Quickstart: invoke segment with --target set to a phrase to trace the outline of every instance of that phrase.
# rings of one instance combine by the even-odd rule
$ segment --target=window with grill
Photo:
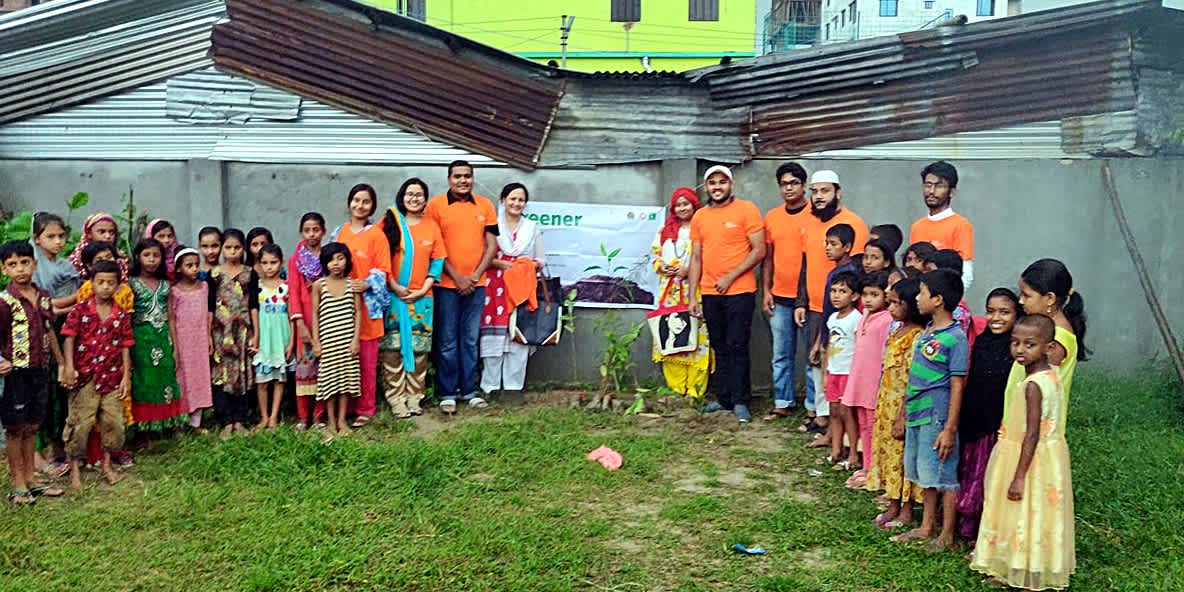
[[[857,12],[856,7],[856,2],[852,1],[849,6],[850,22],[853,23],[857,20],[856,17]]]
[[[396,4],[396,12],[402,15],[422,22],[426,22],[426,0],[398,0]]]
[[[689,0],[689,21],[719,21],[719,0]]]
[[[640,22],[640,14],[641,0],[611,0],[611,21],[618,22]]]
[[[882,17],[894,17],[898,16],[898,0],[880,0],[880,6],[879,15]]]
[[[994,0],[977,0],[977,7],[976,16],[994,16]]]
[[[933,9],[934,5],[934,0],[924,0],[923,4],[925,9]]]

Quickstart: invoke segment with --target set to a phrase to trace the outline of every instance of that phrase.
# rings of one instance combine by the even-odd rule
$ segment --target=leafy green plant
[[[574,337],[576,329],[575,302],[578,294],[578,290],[572,289],[567,293],[562,306],[562,310],[559,319],[564,333],[568,333],[567,341],[570,355],[572,374],[572,383],[578,382],[579,378],[578,374],[579,366],[578,354]]]
[[[0,244],[12,240],[31,240],[32,236],[34,212],[26,210],[14,214],[10,217],[5,213],[0,213]],[[67,234],[66,241],[62,250],[63,257],[72,251],[80,238],[80,233],[72,228],[72,216],[74,212],[83,208],[89,203],[89,195],[84,192],[78,192],[64,202],[68,211],[65,219]],[[0,288],[7,287],[8,277],[0,277]]]
[[[622,248],[617,248],[609,251],[603,243],[599,247],[600,255],[605,258],[604,265],[592,265],[585,268],[583,272],[594,271],[601,271],[613,276],[623,271],[628,271],[628,267],[623,265],[618,264],[614,265],[614,261],[620,254]]]
[[[631,379],[631,370],[635,365],[632,360],[632,347],[639,337],[646,324],[627,325],[614,310],[600,315],[594,323],[595,331],[604,337],[605,343],[599,368],[602,381],[602,387],[605,392],[622,392],[622,384]]]
[[[118,238],[117,247],[121,253],[130,254],[134,246],[141,236],[149,220],[149,215],[147,211],[136,207],[134,199],[134,187],[129,186],[129,192],[122,197],[123,207],[119,214],[115,216],[121,227],[126,228],[126,235]]]

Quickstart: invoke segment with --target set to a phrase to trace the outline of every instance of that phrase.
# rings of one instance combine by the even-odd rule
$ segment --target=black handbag
[[[559,296],[562,290],[561,280],[557,277],[543,277],[538,279],[536,288],[537,308],[533,311],[528,310],[528,303],[524,302],[513,311],[509,324],[512,340],[521,344],[535,346],[553,346],[559,343],[562,331],[562,302]]]

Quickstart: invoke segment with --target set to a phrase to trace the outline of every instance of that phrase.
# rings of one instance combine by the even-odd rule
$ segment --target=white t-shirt
[[[827,322],[828,335],[829,333],[827,356],[827,371],[831,374],[844,375],[849,374],[855,349],[855,338],[862,315],[857,309],[853,309],[844,317],[840,318],[838,312],[832,313]]]

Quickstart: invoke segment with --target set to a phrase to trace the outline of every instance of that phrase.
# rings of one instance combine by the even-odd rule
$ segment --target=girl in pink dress
[[[195,429],[201,428],[202,410],[212,407],[211,369],[210,365],[211,347],[209,338],[212,309],[209,288],[206,282],[199,280],[201,253],[191,248],[183,248],[176,254],[174,268],[177,281],[170,293],[169,311],[179,385],[188,405],[189,425]],[[176,335],[184,335],[185,339],[178,339]]]
[[[848,488],[862,489],[866,485],[867,471],[872,465],[872,436],[877,396],[880,383],[883,358],[892,320],[887,307],[888,271],[878,271],[868,275],[862,288],[863,316],[856,330],[854,355],[847,384],[842,397],[842,404],[851,411],[845,415],[845,430],[853,439],[858,433],[859,444],[863,452],[861,468],[845,483]],[[855,446],[852,442],[851,458],[855,457]]]

